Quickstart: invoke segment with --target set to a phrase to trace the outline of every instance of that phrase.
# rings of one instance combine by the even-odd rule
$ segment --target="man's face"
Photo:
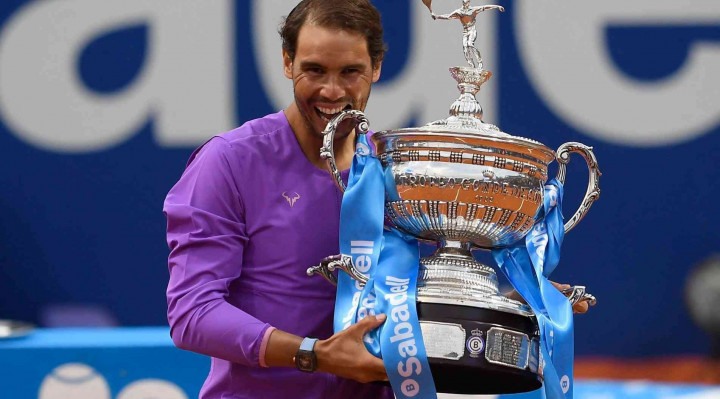
[[[363,111],[366,107],[372,84],[380,78],[380,65],[372,66],[366,39],[359,33],[326,28],[311,24],[305,24],[300,30],[298,37],[295,58],[291,60],[287,53],[283,52],[285,76],[293,80],[295,102],[310,134],[320,134],[331,119],[343,110],[352,109]]]

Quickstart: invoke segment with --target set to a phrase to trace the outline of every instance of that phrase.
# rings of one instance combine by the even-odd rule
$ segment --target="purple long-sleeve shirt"
[[[261,346],[270,326],[301,336],[324,338],[331,337],[335,288],[320,277],[308,277],[305,270],[326,256],[338,253],[339,214],[342,195],[327,172],[316,167],[305,157],[283,112],[279,112],[249,122],[234,130],[213,138],[193,153],[183,175],[167,196],[164,207],[167,218],[167,240],[171,250],[169,258],[168,315],[172,338],[178,347],[211,356],[212,367],[201,392],[200,398],[393,398],[388,388],[372,384],[361,384],[324,373],[306,374],[291,368],[265,368],[260,366]]]

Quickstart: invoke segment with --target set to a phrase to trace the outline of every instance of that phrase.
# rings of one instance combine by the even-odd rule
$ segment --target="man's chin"
[[[326,129],[327,125],[327,123],[320,122],[315,124],[315,131],[319,133],[318,134],[322,136],[325,129]]]

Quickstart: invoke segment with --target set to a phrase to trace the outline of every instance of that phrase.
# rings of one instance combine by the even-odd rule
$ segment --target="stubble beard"
[[[310,137],[314,138],[318,138],[322,139],[324,129],[317,132],[317,129],[314,125],[312,121],[315,115],[310,115],[307,113],[311,112],[315,112],[313,107],[308,107],[311,109],[308,111],[308,109],[300,106],[300,104],[307,104],[306,102],[302,102],[294,93],[294,100],[301,116],[304,124],[308,132]]]

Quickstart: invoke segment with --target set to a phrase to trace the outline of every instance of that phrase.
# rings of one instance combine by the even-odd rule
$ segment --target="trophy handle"
[[[578,222],[585,216],[592,205],[599,197],[600,193],[599,182],[599,178],[601,175],[596,158],[591,147],[585,145],[577,142],[568,142],[560,146],[556,153],[556,158],[559,163],[559,169],[556,178],[560,183],[565,184],[566,170],[566,166],[570,161],[570,153],[578,153],[584,158],[588,166],[589,174],[589,179],[587,189],[583,200],[579,208],[568,222],[563,226],[566,233],[573,229]]]
[[[596,306],[597,300],[595,296],[587,292],[586,287],[584,286],[573,286],[560,292],[567,297],[573,307],[578,303],[587,302],[589,306]]]
[[[352,258],[347,255],[333,255],[323,259],[319,265],[313,266],[307,269],[306,274],[309,276],[316,274],[320,275],[332,284],[337,286],[337,279],[333,273],[337,269],[343,270],[354,279],[358,281],[363,286],[367,283],[368,277],[357,271],[352,264]]]
[[[355,110],[348,110],[342,112],[328,123],[322,133],[323,137],[323,145],[320,151],[320,157],[326,160],[327,166],[329,171],[333,177],[336,184],[343,193],[346,187],[342,180],[341,175],[336,165],[333,146],[334,138],[338,125],[346,119],[353,118],[355,122],[356,135],[365,134],[369,131],[369,123],[363,112]]]
[[[307,276],[311,277],[315,274],[317,274],[324,278],[330,283],[335,286],[337,286],[337,277],[329,270],[328,263],[339,261],[342,255],[332,255],[334,256],[329,256],[323,259],[320,264],[309,267],[306,271]]]

